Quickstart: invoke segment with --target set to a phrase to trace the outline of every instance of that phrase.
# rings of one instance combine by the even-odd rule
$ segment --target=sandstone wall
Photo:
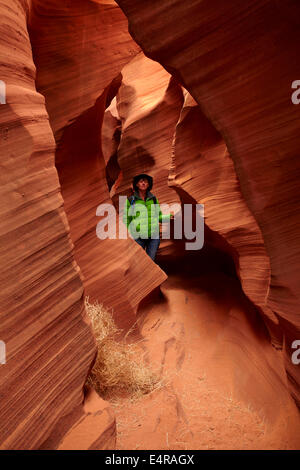
[[[117,322],[122,327],[127,328],[134,323],[136,307],[142,298],[166,278],[165,274],[154,264],[132,240],[99,240],[96,235],[96,226],[100,219],[96,215],[96,209],[102,203],[111,203],[106,177],[106,167],[101,148],[101,130],[105,108],[117,92],[121,80],[120,71],[140,50],[128,33],[126,17],[114,2],[100,1],[79,1],[64,3],[58,0],[52,0],[46,4],[39,0],[33,0],[30,21],[30,34],[35,62],[37,66],[37,89],[46,97],[46,105],[57,145],[56,162],[72,238],[75,246],[75,258],[83,273],[86,292],[92,299],[100,299],[106,306],[114,308]],[[145,274],[143,281],[139,275],[141,266]]]
[[[54,164],[55,143],[45,106],[45,99],[35,88],[35,70],[26,23],[27,7],[26,1],[16,0],[13,4],[8,0],[1,0],[0,78],[7,83],[7,105],[0,105],[1,135],[1,233],[0,237],[1,263],[1,284],[0,303],[1,307],[0,338],[6,343],[7,351],[6,364],[0,366],[0,444],[3,449],[32,449],[40,447],[55,433],[54,445],[71,425],[86,414],[82,406],[83,398],[83,386],[95,353],[94,339],[84,313],[83,298],[83,285],[80,271],[73,257],[73,245],[69,235],[69,226],[63,205],[57,173]],[[106,441],[113,443],[114,436]]]
[[[291,345],[293,340],[299,338],[299,256],[299,164],[299,128],[300,108],[291,103],[291,83],[300,76],[300,64],[298,59],[299,27],[299,4],[294,0],[283,1],[257,0],[249,2],[238,0],[232,2],[197,0],[186,3],[175,0],[145,2],[141,0],[117,0],[129,20],[129,30],[147,56],[159,62],[183,84],[200,106],[205,115],[224,139],[233,162],[244,199],[260,229],[271,267],[271,277],[266,304],[277,316],[284,334],[284,346],[286,354],[286,366],[293,395],[300,403],[299,388],[299,369],[291,363]]]

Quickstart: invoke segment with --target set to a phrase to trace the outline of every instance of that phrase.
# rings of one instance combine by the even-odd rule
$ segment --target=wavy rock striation
[[[246,294],[272,322],[278,323],[277,319],[270,308],[266,307],[266,298],[268,294],[270,279],[270,265],[261,234],[255,219],[249,210],[243,198],[232,160],[229,154],[225,143],[220,134],[206,117],[199,106],[189,94],[185,91],[185,101],[176,129],[174,137],[172,165],[170,171],[170,185],[178,190],[184,200],[186,194],[192,197],[196,202],[204,205],[205,213],[205,222],[208,227],[222,236],[230,247],[230,253],[235,263],[236,270],[243,289]]]
[[[198,430],[196,421],[186,422],[178,397],[190,372],[209,367],[221,372],[218,385],[223,392],[233,392],[256,409],[264,412],[282,447],[295,446],[291,436],[298,423],[294,405],[287,391],[287,384],[299,405],[299,368],[291,363],[291,342],[300,337],[299,306],[299,143],[298,134],[300,108],[291,103],[291,83],[300,76],[297,45],[299,41],[299,7],[295,0],[246,2],[235,0],[228,5],[220,0],[164,1],[118,0],[124,14],[113,0],[84,1],[34,0],[0,0],[2,17],[0,47],[0,79],[6,83],[6,105],[0,105],[1,185],[1,214],[0,245],[2,272],[0,339],[7,344],[6,364],[0,366],[0,446],[4,449],[114,449],[116,442],[116,422],[109,405],[83,386],[95,356],[95,345],[82,300],[84,292],[114,309],[118,325],[127,329],[135,322],[139,304],[141,335],[148,338],[148,357],[182,373],[168,410],[176,411],[181,426]],[[96,237],[97,209],[100,203],[117,204],[118,196],[128,193],[133,174],[144,171],[154,175],[155,192],[161,203],[199,202],[205,205],[205,239],[209,251],[187,257],[179,240],[163,241],[158,259],[171,275],[149,309],[143,307],[143,298],[163,282],[167,276],[131,239],[101,240]],[[206,274],[211,262],[230,263],[220,252],[227,252],[239,279],[247,299],[240,293],[238,279],[225,279],[223,291]],[[287,426],[290,443],[282,441],[281,424]],[[285,352],[274,350],[257,308],[268,327],[274,345]],[[199,437],[193,437],[183,445],[196,445]],[[129,36],[125,14],[128,18],[130,30],[139,45]],[[156,426],[160,421],[160,412],[150,424]],[[198,381],[192,394],[197,403]],[[229,296],[231,283],[237,295]],[[168,415],[160,429],[170,424]]]
[[[111,193],[113,201],[117,200],[119,195],[128,193],[134,175],[143,172],[151,174],[154,179],[153,191],[162,205],[180,203],[180,199],[174,190],[168,187],[168,178],[171,162],[173,136],[183,103],[182,87],[157,63],[145,57],[141,52],[128,64],[122,70],[122,82],[116,98],[116,105],[120,123],[121,131],[117,153],[117,162],[120,169],[120,177]],[[169,252],[172,248],[169,240],[163,240],[159,250],[163,253]],[[173,250],[173,256],[179,253]],[[164,231],[165,224],[161,227]]]
[[[35,449],[41,447],[55,434],[56,445],[60,436],[79,419],[84,419],[86,414],[82,406],[83,398],[83,386],[96,350],[94,340],[86,317],[82,300],[83,286],[80,272],[73,256],[73,246],[69,234],[69,225],[64,211],[57,172],[54,166],[55,143],[45,106],[45,98],[35,89],[35,71],[26,22],[28,11],[26,1],[1,0],[1,32],[0,49],[3,62],[0,66],[0,77],[7,84],[6,105],[0,105],[1,135],[1,229],[0,238],[2,287],[0,297],[1,312],[0,337],[6,344],[6,364],[0,366],[0,422],[0,445],[2,449]]]
[[[118,325],[127,328],[135,321],[135,311],[140,300],[167,277],[132,240],[98,240],[95,228],[100,220],[96,215],[97,208],[100,204],[111,203],[106,177],[106,167],[101,148],[101,130],[104,112],[120,86],[120,71],[140,50],[128,33],[126,17],[114,2],[101,1],[97,2],[76,1],[65,5],[58,0],[52,0],[45,5],[41,0],[33,0],[30,27],[30,34],[33,47],[34,59],[38,69],[37,78],[37,88],[45,97],[51,125],[57,142],[56,161],[72,239],[75,246],[75,258],[81,269],[87,294],[93,299],[100,299],[107,306],[114,308]],[[141,266],[145,274],[142,280],[139,274]],[[51,41],[47,40],[51,30]]]
[[[203,112],[223,138],[233,162],[244,200],[260,228],[266,252],[270,260],[271,277],[265,303],[274,313],[278,319],[283,336],[282,344],[285,352],[285,361],[292,395],[300,404],[299,383],[299,368],[291,363],[291,343],[300,336],[299,305],[299,211],[300,199],[298,179],[299,171],[299,128],[300,108],[291,103],[291,84],[300,74],[297,45],[300,39],[299,18],[299,4],[295,1],[253,1],[247,4],[241,0],[232,2],[193,0],[188,4],[175,0],[145,2],[141,0],[117,0],[128,18],[130,32],[147,56],[159,62],[182,83],[201,107]],[[264,281],[261,292],[266,292]],[[262,277],[258,272],[257,281]]]

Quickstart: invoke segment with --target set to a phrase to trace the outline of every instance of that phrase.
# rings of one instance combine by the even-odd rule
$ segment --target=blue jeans
[[[156,255],[160,243],[160,239],[158,237],[157,239],[153,238],[154,239],[149,238],[143,239],[144,238],[139,238],[134,240],[144,249],[146,249],[146,252],[154,262]]]

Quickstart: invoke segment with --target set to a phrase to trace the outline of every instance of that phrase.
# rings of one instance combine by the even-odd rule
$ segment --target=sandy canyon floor
[[[140,344],[152,369],[158,371],[164,383],[161,387],[137,400],[121,399],[112,404],[117,419],[117,449],[179,450],[200,449],[296,449],[300,447],[300,427],[299,412],[286,389],[284,370],[281,366],[281,353],[271,346],[266,329],[259,315],[241,291],[238,280],[221,273],[212,273],[184,279],[175,275],[170,275],[153,298],[140,307],[138,314],[139,331],[143,340]]]

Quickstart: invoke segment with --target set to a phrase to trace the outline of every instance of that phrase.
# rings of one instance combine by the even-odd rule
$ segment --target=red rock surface
[[[193,0],[187,4],[174,0],[145,2],[140,0],[118,0],[128,18],[130,30],[139,45],[128,34],[126,17],[113,0],[84,1],[34,0],[0,0],[2,17],[0,47],[0,79],[7,83],[7,105],[0,105],[2,181],[0,249],[2,265],[0,340],[7,343],[7,365],[0,365],[0,446],[4,449],[86,449],[143,448],[171,449],[212,448],[299,448],[299,413],[287,389],[299,401],[299,367],[291,364],[291,342],[299,337],[299,191],[298,134],[300,108],[291,104],[291,82],[298,78],[299,7],[293,0],[281,1],[226,2]],[[118,195],[128,193],[133,174],[144,171],[154,175],[154,192],[161,202],[199,202],[205,205],[205,248],[188,256],[180,240],[163,241],[158,254],[158,266],[131,240],[99,240],[96,236],[96,209],[100,203],[116,203]],[[82,302],[84,293],[114,309],[115,321],[126,330],[138,319],[138,336],[147,339],[142,345],[152,368],[158,367],[162,377],[172,376],[169,384],[135,404],[124,401],[124,406],[115,406],[116,419],[109,404],[83,386],[95,356],[95,344]]]
[[[297,408],[287,389],[282,352],[272,348],[261,317],[242,292],[237,280],[212,269],[210,273],[203,268],[196,273],[190,273],[190,262],[176,272],[169,272],[169,277],[161,286],[162,295],[154,295],[141,305],[138,314],[138,322],[143,341],[140,345],[154,371],[158,371],[165,382],[163,386],[136,401],[120,400],[114,404],[117,426],[117,449],[156,449],[160,450],[215,449],[298,449],[300,444],[300,428]]]
[[[110,106],[105,110],[101,132],[101,136],[102,152],[105,163],[106,169],[106,176],[108,188],[111,190],[114,185],[117,184],[118,179],[121,175],[120,171],[120,167],[118,161],[118,152],[117,152],[120,141],[121,125],[120,117],[116,108],[116,98],[114,98]]]
[[[3,288],[1,294],[1,340],[7,344],[7,364],[1,367],[1,448],[56,448],[69,429],[74,426],[74,436],[90,420],[89,413],[82,407],[83,387],[95,354],[95,344],[83,307],[83,279],[88,292],[118,308],[125,324],[134,321],[133,311],[145,293],[127,285],[127,272],[130,280],[135,276],[135,253],[142,258],[140,264],[146,271],[149,264],[154,270],[144,277],[149,291],[166,277],[132,241],[120,243],[133,257],[124,256],[122,265],[116,266],[108,249],[95,244],[96,206],[109,195],[103,174],[104,163],[99,156],[101,123],[109,88],[120,69],[138,48],[129,38],[122,13],[107,2],[96,6],[79,1],[64,9],[59,2],[49,2],[47,11],[41,2],[32,2],[30,13],[25,1],[17,1],[12,8],[3,0],[1,4],[2,18],[1,53],[5,59],[1,71],[1,79],[7,82],[7,106],[1,106],[1,152],[3,163],[1,245]],[[97,439],[89,441],[89,446],[113,446],[114,433],[110,415],[105,422],[99,421]],[[118,18],[124,26],[116,35],[116,63],[108,66],[107,61],[112,51],[106,37],[112,32],[112,23],[118,24]],[[51,126],[59,143],[57,166],[61,163],[60,181],[65,201],[64,207],[58,176],[54,164],[55,142]],[[99,62],[90,62],[93,50],[97,57],[101,56],[103,75],[99,74]],[[107,28],[104,43],[101,28],[104,10]],[[95,129],[83,144],[84,134],[92,123]],[[74,242],[77,259],[82,265],[80,270],[73,256]],[[105,62],[99,51],[109,48]],[[88,249],[91,237],[97,250]],[[118,259],[118,249],[110,248],[111,253]],[[47,100],[35,88],[36,69],[38,70],[36,84]],[[117,282],[118,289],[107,289]],[[30,25],[30,43],[26,24]],[[76,138],[71,133],[81,129]],[[86,261],[90,262],[91,270],[87,269]],[[34,51],[34,64],[32,56],[31,43]],[[99,399],[99,410],[104,407]],[[104,280],[99,286],[99,277]]]
[[[121,137],[118,149],[118,163],[123,174],[123,179],[118,188],[117,194],[126,190],[132,181],[132,177],[140,172],[150,173],[154,179],[154,189],[159,201],[169,203],[178,202],[179,199],[174,191],[167,186],[172,152],[172,144],[175,127],[179,117],[183,101],[181,86],[157,63],[145,57],[141,52],[127,65],[122,70],[122,82],[117,95],[117,108],[121,122]]]
[[[39,0],[33,0],[30,27],[30,34],[35,62],[37,66],[37,88],[45,97],[51,125],[57,143],[56,162],[72,239],[75,246],[75,258],[83,273],[86,292],[93,299],[100,299],[105,306],[115,308],[117,323],[124,328],[129,327],[135,320],[135,311],[140,300],[166,278],[165,274],[154,264],[132,240],[98,240],[95,228],[100,219],[96,215],[96,209],[102,203],[111,203],[106,178],[106,169],[101,147],[101,130],[104,111],[120,85],[120,71],[126,63],[139,52],[139,48],[130,37],[127,30],[127,21],[124,15],[114,2],[101,1],[97,2],[76,1],[65,5],[60,0],[52,0],[46,4]],[[140,268],[144,271],[143,282],[139,285],[136,280],[139,276]],[[51,31],[51,41],[49,41],[49,31]]]
[[[111,196],[128,191],[132,175],[144,170],[154,176],[156,195],[166,202],[197,202],[205,204],[206,248],[190,257],[174,239],[159,251],[158,262],[169,275],[169,280],[162,284],[163,299],[152,296],[147,307],[140,306],[139,329],[145,340],[143,347],[152,368],[158,368],[164,378],[172,376],[171,383],[134,404],[125,400],[115,405],[117,421],[117,449],[187,449],[196,448],[273,449],[297,448],[300,442],[299,419],[297,409],[289,394],[282,353],[272,348],[269,332],[277,348],[280,335],[277,317],[266,303],[270,280],[270,265],[259,226],[244,200],[233,163],[221,134],[217,131],[188,92],[181,89],[159,65],[140,54],[122,69],[122,81],[117,97],[105,114],[103,131],[105,160],[112,163],[113,170]],[[241,292],[233,271],[230,276],[219,273],[230,268],[223,252],[227,253],[234,262],[236,272],[244,292],[253,304]],[[205,374],[204,386],[199,388],[199,375]],[[169,82],[176,91],[176,95],[170,93]],[[213,267],[217,255],[217,272]],[[174,278],[172,267],[177,271]]]
[[[154,176],[156,194],[161,202],[168,203],[188,202],[186,195],[194,201],[205,204],[205,222],[208,227],[222,236],[227,242],[245,293],[267,316],[273,322],[278,323],[277,319],[265,302],[270,283],[270,266],[259,227],[243,199],[233,164],[221,135],[217,132],[190,95],[182,90],[165,70],[157,63],[150,60],[141,53],[122,69],[122,82],[115,101],[105,114],[103,130],[105,159],[112,178],[111,184],[113,197],[128,191],[132,176],[140,171],[150,172]],[[178,257],[179,244],[162,241],[159,251],[165,255]],[[117,180],[115,188],[112,183]]]
[[[108,403],[101,399],[95,391],[89,388],[85,396],[84,407],[84,416],[80,418],[64,437],[58,446],[58,450],[113,450],[116,446],[116,427],[115,416],[112,409]],[[53,448],[53,444],[49,448]]]
[[[299,308],[299,206],[300,202],[298,178],[299,172],[299,130],[300,108],[291,103],[291,83],[300,76],[300,64],[298,58],[298,44],[300,39],[299,18],[300,7],[297,1],[254,1],[249,3],[239,0],[231,2],[194,0],[188,4],[175,0],[145,2],[141,0],[117,0],[129,20],[129,30],[138,43],[149,57],[159,62],[183,84],[200,106],[206,116],[223,137],[233,161],[244,199],[260,229],[271,266],[271,279],[266,303],[278,318],[284,337],[283,345],[286,355],[286,366],[293,396],[300,403],[299,386],[299,368],[291,363],[291,344],[300,335]]]
[[[0,303],[1,307],[0,338],[6,343],[7,351],[6,364],[0,366],[0,445],[2,449],[38,449],[54,432],[57,443],[58,429],[65,430],[85,413],[82,407],[84,382],[95,354],[95,346],[92,334],[85,316],[83,301],[83,285],[79,269],[73,257],[73,245],[69,235],[69,225],[64,211],[57,173],[54,164],[55,143],[46,110],[44,97],[35,90],[35,71],[26,24],[27,4],[23,1],[1,0],[0,52],[3,62],[0,66],[0,75],[7,85],[7,105],[0,105],[1,135],[1,268],[1,284]],[[61,421],[63,416],[68,416],[67,424]]]
[[[230,246],[231,253],[243,289],[246,294],[273,322],[278,323],[276,317],[266,303],[270,280],[270,264],[265,249],[259,226],[245,203],[235,171],[233,162],[228,152],[225,142],[203,113],[193,98],[186,91],[184,104],[174,135],[172,166],[170,170],[170,183],[184,200],[186,194],[192,197],[196,202],[204,205],[205,223],[209,228],[223,237]]]
[[[154,179],[153,191],[161,204],[171,204],[180,203],[180,199],[173,189],[168,188],[168,179],[172,158],[172,146],[175,127],[180,115],[183,102],[183,96],[181,86],[157,63],[145,57],[143,53],[141,53],[122,69],[122,82],[116,98],[116,105],[120,122],[121,133],[117,150],[117,160],[121,177],[111,192],[113,200],[117,202],[119,194],[129,194],[133,176],[139,173],[144,172],[152,175]],[[160,251],[168,252],[172,250],[169,239],[161,242]],[[165,210],[162,205],[162,212],[170,212]]]

